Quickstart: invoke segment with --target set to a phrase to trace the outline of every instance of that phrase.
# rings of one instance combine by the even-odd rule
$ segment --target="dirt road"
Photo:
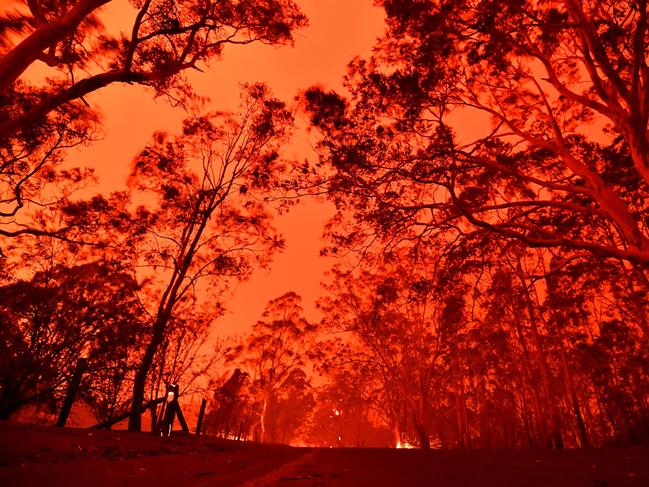
[[[0,486],[91,486],[222,487],[236,486],[319,487],[402,486],[407,487],[468,486],[517,486],[530,487],[563,486],[568,487],[649,486],[649,448],[637,448],[583,451],[433,451],[378,449],[314,449],[244,443],[177,435],[169,439],[157,438],[151,435],[35,427],[0,422]]]
[[[585,486],[594,487],[617,486],[649,486],[649,449],[542,452],[482,451],[434,451],[374,449],[329,449],[311,451],[289,465],[243,484],[247,487],[254,487],[266,485],[304,487],[396,486],[413,487],[458,486],[513,486],[532,487],[563,486],[570,487]]]

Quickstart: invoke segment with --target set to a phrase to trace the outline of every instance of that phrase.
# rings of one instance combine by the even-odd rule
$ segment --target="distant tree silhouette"
[[[210,404],[210,408],[206,420],[206,428],[209,433],[219,437],[228,438],[242,434],[243,425],[246,424],[246,433],[248,430],[248,425],[251,421],[250,402],[247,387],[249,382],[247,373],[243,372],[237,367],[229,378],[220,386],[216,387]]]
[[[320,305],[325,314],[325,322],[334,328],[347,332],[361,345],[363,353],[357,360],[368,363],[364,366],[378,384],[377,389],[382,391],[372,399],[381,412],[392,432],[394,446],[404,441],[404,435],[423,448],[430,448],[431,426],[436,389],[443,387],[443,377],[448,377],[448,371],[442,372],[440,365],[442,356],[463,320],[463,282],[455,276],[448,276],[448,281],[443,281],[435,274],[442,271],[432,255],[427,265],[414,263],[405,250],[383,263],[380,271],[370,270],[347,272],[337,269],[332,274],[333,279],[327,287],[332,297],[322,299]]]
[[[250,376],[252,390],[255,395],[255,408],[256,423],[259,427],[259,441],[280,441],[286,438],[281,429],[296,429],[296,424],[289,425],[290,419],[278,409],[290,406],[281,402],[290,396],[294,401],[298,400],[296,394],[302,396],[301,400],[305,402],[310,384],[303,370],[307,362],[309,347],[315,327],[307,322],[302,315],[301,299],[295,292],[289,292],[268,302],[261,319],[254,326],[245,346],[241,346],[238,352],[231,357],[234,362],[243,366]],[[268,423],[271,413],[275,418],[275,422],[279,421],[278,416],[284,416],[281,426],[277,425],[271,430]]]
[[[267,407],[266,417],[264,421],[266,430],[265,439],[269,442],[287,444],[293,444],[303,439],[308,418],[316,404],[310,376],[300,367],[292,371],[287,379],[277,391],[271,397]]]
[[[315,358],[314,364],[319,376],[327,381],[314,389],[316,400],[314,409],[306,422],[305,440],[307,444],[323,447],[387,447],[394,446],[389,420],[382,414],[380,377],[376,373],[376,367],[361,348],[341,339],[318,342],[315,348],[319,351],[319,356]]]

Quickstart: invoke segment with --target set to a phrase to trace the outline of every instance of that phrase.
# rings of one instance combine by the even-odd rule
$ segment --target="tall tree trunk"
[[[426,450],[430,450],[430,441],[428,431],[419,419],[413,418],[413,425],[417,434],[419,440],[420,448]]]
[[[460,387],[458,386],[455,394],[456,410],[456,417],[458,432],[458,444],[460,449],[464,449],[467,447],[466,436],[466,432],[465,415],[463,409],[463,405],[464,399],[463,395],[460,391]]]
[[[547,409],[550,413],[549,434],[548,442],[553,448],[560,449],[564,447],[564,443],[561,429],[562,425],[559,402],[559,398],[562,397],[562,393],[557,394],[553,389],[552,384],[551,370],[546,357],[543,352],[544,348],[541,338],[535,305],[529,291],[526,291],[524,297],[528,312],[532,332],[535,342],[536,348],[535,352],[542,374],[544,393]],[[528,289],[526,276],[520,258],[517,260],[517,275],[524,289]],[[550,296],[555,288],[555,276],[552,274],[548,274],[545,279],[548,292]],[[552,268],[552,259],[549,266]]]
[[[268,399],[266,394],[264,394],[262,405],[262,408],[260,416],[260,442],[264,442],[266,438],[266,421],[267,409]]]
[[[395,417],[391,430],[392,434],[392,436],[393,444],[395,448],[397,448],[401,446],[401,440],[400,429],[399,427],[398,422]]]
[[[156,353],[163,339],[176,304],[179,298],[180,288],[187,274],[199,244],[200,239],[215,208],[214,203],[217,197],[217,191],[210,195],[204,195],[197,197],[191,216],[183,230],[183,235],[176,259],[176,265],[159,303],[151,339],[148,344],[143,358],[137,371],[134,380],[131,413],[129,420],[129,431],[141,431],[141,420],[140,411],[144,396],[146,381]],[[202,205],[207,199],[208,199],[210,211],[201,212]]]
[[[531,358],[531,354],[519,315],[513,308],[512,315],[514,326],[516,333],[512,338],[517,339],[523,351],[523,365],[524,373],[521,381],[524,392],[528,387],[532,397],[532,408],[540,419],[540,422],[543,426],[548,423],[546,421],[545,401],[543,375],[541,387],[537,386],[538,382],[532,372],[538,365],[538,356],[535,352],[536,362],[536,366]],[[538,429],[531,422],[531,413],[523,393],[522,396],[522,417],[529,447],[537,447],[538,435],[532,432]],[[538,336],[534,342],[538,344]]]
[[[573,411],[576,420],[580,443],[581,448],[590,448],[590,443],[584,421],[579,404],[575,388],[573,376],[569,369],[566,358],[565,348],[563,343],[563,339],[559,336],[560,348],[560,354],[565,380],[569,387]]]
[[[576,393],[573,388],[572,392],[572,400],[573,410],[577,423],[580,441],[580,446],[583,448],[590,448],[590,442],[584,420],[581,411]]]

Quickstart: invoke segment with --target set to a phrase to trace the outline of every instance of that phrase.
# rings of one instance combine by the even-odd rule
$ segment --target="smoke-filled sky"
[[[299,91],[315,84],[331,88],[340,88],[347,64],[355,56],[367,56],[383,28],[383,11],[373,6],[371,0],[297,0],[309,20],[309,26],[295,33],[295,46],[275,47],[262,45],[228,46],[222,60],[214,63],[202,73],[191,73],[191,80],[196,92],[211,99],[210,110],[235,110],[239,99],[239,84],[245,82],[266,82],[278,98],[291,102]],[[226,304],[229,313],[219,322],[218,332],[223,334],[242,333],[259,318],[267,301],[292,289],[302,296],[307,318],[318,318],[315,303],[325,271],[332,263],[317,256],[322,245],[320,238],[323,224],[332,210],[327,204],[309,201],[293,209],[290,214],[277,218],[276,223],[286,238],[286,250],[275,258],[270,271],[258,271],[251,280],[238,286],[232,300]],[[145,145],[155,130],[177,131],[185,114],[181,109],[172,107],[163,99],[154,100],[151,92],[135,86],[111,86],[87,97],[88,102],[102,111],[104,130],[103,139],[73,154],[70,161],[74,165],[87,165],[95,168],[100,184],[97,190],[108,192],[124,187],[131,159]],[[127,0],[110,3],[101,15],[108,29],[128,28],[135,14]],[[306,133],[298,132],[286,153],[302,159],[314,157]]]

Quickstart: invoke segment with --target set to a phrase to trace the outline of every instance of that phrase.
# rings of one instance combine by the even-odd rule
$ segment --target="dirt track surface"
[[[390,486],[424,487],[449,486],[564,486],[568,487],[649,486],[649,449],[639,448],[581,451],[435,451],[372,449],[314,449],[232,442],[203,437],[199,438],[179,435],[164,439],[148,434],[49,428],[0,422],[0,485],[5,486],[177,486],[238,486],[335,487]]]

